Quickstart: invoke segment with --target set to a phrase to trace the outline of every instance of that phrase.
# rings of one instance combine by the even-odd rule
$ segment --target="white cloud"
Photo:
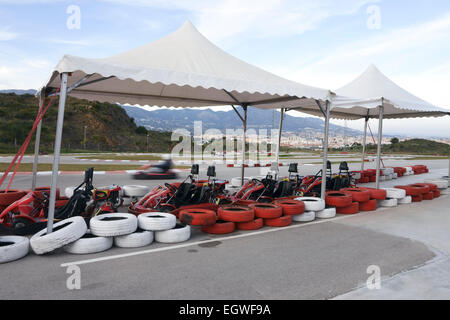
[[[262,38],[278,35],[285,36],[299,34],[317,28],[321,22],[332,16],[354,14],[363,4],[378,2],[378,0],[343,0],[339,1],[327,0],[318,1],[300,0],[281,1],[277,0],[233,0],[211,1],[185,0],[102,0],[104,1],[118,4],[140,6],[146,6],[166,9],[183,10],[192,14],[194,22],[202,33],[213,41],[220,41],[227,38],[240,36]]]

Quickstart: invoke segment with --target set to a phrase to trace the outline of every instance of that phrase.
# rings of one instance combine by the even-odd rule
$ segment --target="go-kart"
[[[121,203],[120,194],[120,187],[115,186],[111,187],[97,189],[93,187],[92,183],[93,177],[93,167],[85,171],[85,177],[83,183],[76,188],[70,199],[57,197],[54,219],[54,222],[76,216],[82,216],[87,220],[98,214],[110,212],[116,212]],[[37,191],[31,191],[25,196],[7,207],[0,215],[1,233],[22,235],[34,233],[44,228],[47,222],[49,202],[49,190],[41,190]]]
[[[176,171],[172,168],[173,164],[172,164],[171,160],[165,160],[160,163],[153,165],[148,165],[141,168],[137,172],[132,175],[134,179],[145,180],[162,180],[177,179],[178,175]]]
[[[332,174],[331,162],[327,160],[326,183],[326,191],[337,191],[341,189],[354,186],[353,179],[349,171],[348,165],[345,161],[340,163],[339,170],[338,174]],[[307,176],[301,179],[301,181],[298,187],[297,193],[304,195],[313,195],[315,196],[320,195],[321,191],[322,181],[322,168],[315,175]]]
[[[270,202],[275,199],[291,197],[297,195],[297,189],[299,178],[298,174],[297,163],[291,163],[288,170],[289,176],[285,178],[278,179],[269,172],[264,179],[251,179],[244,184],[235,194],[230,196],[229,198],[233,203],[239,202],[243,203],[245,201]]]
[[[197,180],[199,170],[199,166],[194,164],[191,169],[191,173],[184,181],[170,184],[168,183],[156,187],[137,202],[131,204],[128,211],[137,215],[146,212],[156,211],[169,212],[177,214],[180,209],[194,208],[215,209],[225,197],[224,193],[225,185],[229,182],[225,180],[210,179],[216,175],[214,166],[209,166],[207,174],[208,180]]]

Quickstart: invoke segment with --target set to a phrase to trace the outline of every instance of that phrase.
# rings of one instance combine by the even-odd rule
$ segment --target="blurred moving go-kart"
[[[145,180],[162,180],[177,179],[178,177],[177,173],[173,168],[173,162],[169,159],[164,159],[153,165],[145,166],[132,175],[134,179]]]

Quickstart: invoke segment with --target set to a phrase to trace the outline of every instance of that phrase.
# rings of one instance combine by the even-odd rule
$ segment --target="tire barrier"
[[[161,243],[175,243],[184,242],[188,240],[189,240],[191,233],[191,229],[189,225],[185,225],[180,223],[177,223],[174,228],[168,230],[158,231],[155,232],[155,241]]]
[[[406,192],[404,189],[394,188],[384,188],[382,189],[386,190],[386,197],[392,199],[400,199],[405,197],[406,196]]]
[[[300,197],[293,199],[295,200],[304,202],[305,206],[305,211],[314,211],[314,212],[323,210],[326,206],[325,200],[322,199],[317,197]]]
[[[360,189],[363,189],[369,191],[371,199],[382,200],[386,199],[387,195],[387,194],[386,190],[373,188],[365,187],[360,187]]]
[[[276,218],[268,219],[264,219],[264,225],[272,227],[285,227],[291,224],[292,222],[292,216],[290,215],[287,215]]]
[[[410,196],[405,196],[404,198],[400,199],[397,200],[398,204],[411,204],[412,202],[412,197]]]
[[[419,189],[419,190],[421,194],[425,194],[429,192],[430,191],[430,187],[428,185],[420,184],[411,184],[407,186],[412,187]]]
[[[336,212],[339,214],[355,214],[359,212],[359,204],[358,202],[354,202],[350,205],[345,207],[338,207],[336,208]]]
[[[371,192],[363,188],[345,188],[340,190],[350,194],[352,199],[352,202],[365,202],[370,200],[371,198]]]
[[[449,180],[441,179],[428,179],[430,180],[425,180],[425,183],[429,184],[433,184],[436,185],[436,188],[441,189],[447,189],[449,186]]]
[[[111,248],[113,244],[113,237],[100,237],[94,235],[88,230],[81,238],[63,247],[64,251],[68,253],[75,254],[90,254],[105,251]]]
[[[378,200],[378,205],[381,207],[395,207],[399,204],[398,203],[397,199],[387,199],[383,200]]]
[[[130,234],[136,231],[138,226],[138,220],[135,215],[127,213],[109,213],[107,214],[102,214],[91,218],[90,223],[90,229],[92,234],[98,236],[108,237],[124,235]]]
[[[315,213],[315,217],[321,219],[327,219],[332,218],[336,216],[336,208],[334,207],[329,207],[322,210],[318,211]]]
[[[54,224],[52,233],[48,234],[46,228],[33,235],[30,239],[30,246],[35,253],[39,255],[51,252],[66,245],[76,241],[85,235],[87,231],[87,226],[85,220],[79,216],[66,219]]]
[[[286,200],[277,200],[273,202],[274,204],[279,205],[282,209],[282,214],[285,215],[294,215],[301,214],[305,212],[305,204],[301,201],[285,199]]]
[[[325,200],[326,205],[330,206],[339,207],[344,207],[349,206],[352,202],[352,196],[350,193],[342,191],[330,191],[326,193]]]
[[[30,245],[28,237],[16,236],[0,236],[0,264],[9,262],[14,261],[20,259],[24,257],[28,254]]]
[[[192,225],[200,226],[216,224],[215,223],[217,219],[216,212],[212,210],[204,209],[187,209],[181,210],[178,216],[180,222],[185,224]]]
[[[277,218],[282,216],[283,212],[282,207],[278,205],[269,203],[255,203],[257,204],[252,204],[248,206],[254,209],[254,216],[259,218],[268,219]]]
[[[406,195],[413,196],[418,196],[422,194],[421,189],[421,188],[409,186],[394,186],[394,188],[403,189],[406,191]]]
[[[236,224],[233,222],[221,220],[217,220],[215,224],[210,226],[202,226],[201,229],[203,232],[211,234],[226,234],[234,232],[236,228]]]
[[[423,195],[419,193],[420,194],[414,195],[411,196],[412,200],[412,202],[421,202],[423,199]]]
[[[221,220],[231,222],[245,222],[253,220],[255,216],[255,212],[252,206],[257,204],[253,204],[249,206],[231,205],[223,206],[219,207],[217,217]]]
[[[374,211],[377,209],[378,205],[377,201],[376,199],[372,199],[365,202],[360,202],[359,205],[359,211]],[[381,200],[379,201],[383,201],[385,200]]]
[[[430,192],[423,194],[423,200],[433,200],[434,198],[434,194],[431,190]]]
[[[143,213],[138,216],[138,224],[139,228],[144,230],[151,231],[159,231],[168,230],[173,228],[176,226],[177,218],[172,214],[160,212],[150,212],[148,213]]]
[[[251,221],[245,222],[240,222],[236,223],[236,228],[239,230],[257,230],[263,227],[264,223],[263,219],[261,218],[256,218],[256,219]]]
[[[302,214],[292,216],[292,220],[298,222],[309,222],[315,220],[316,216],[316,213],[313,211],[307,211]]]
[[[153,242],[154,238],[154,232],[141,229],[137,229],[135,232],[127,235],[119,236],[114,237],[114,245],[118,247],[125,248],[136,248],[143,247],[149,245]]]

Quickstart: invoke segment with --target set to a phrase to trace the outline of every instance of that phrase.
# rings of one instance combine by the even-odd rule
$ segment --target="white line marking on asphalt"
[[[218,241],[224,241],[229,240],[249,237],[267,233],[277,232],[289,229],[294,229],[311,225],[335,221],[344,219],[352,217],[357,215],[347,215],[345,216],[341,216],[330,219],[317,220],[312,222],[297,224],[281,228],[276,228],[259,231],[243,234],[232,236],[216,238],[208,240],[203,240],[187,243],[159,248],[133,252],[129,253],[114,255],[96,258],[77,261],[72,262],[62,263],[60,266],[64,268],[73,265],[78,265],[87,264],[111,260],[140,255],[153,253],[172,250]],[[359,216],[362,214],[360,212]]]

